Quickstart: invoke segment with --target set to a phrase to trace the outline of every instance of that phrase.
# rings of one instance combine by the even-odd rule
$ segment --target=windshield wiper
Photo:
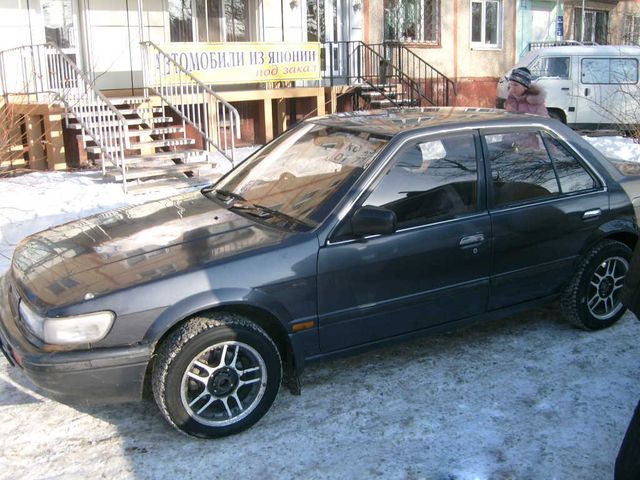
[[[263,218],[278,217],[290,223],[294,223],[302,226],[306,228],[311,228],[312,226],[305,222],[287,214],[259,204],[253,204],[245,203],[247,204],[238,203],[230,206],[229,210],[235,209],[244,211],[259,218]]]
[[[312,227],[310,224],[304,221],[290,215],[274,209],[258,204],[254,204],[252,205],[262,211],[274,216],[277,216],[284,219],[298,224],[308,228]]]
[[[214,194],[224,202],[229,202],[230,199],[234,199],[239,201],[246,202],[246,199],[242,195],[226,190],[222,189],[218,189],[212,186],[202,189],[202,193],[207,196]]]

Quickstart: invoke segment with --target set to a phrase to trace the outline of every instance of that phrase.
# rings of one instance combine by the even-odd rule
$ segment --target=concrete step
[[[166,139],[135,143],[131,143],[127,150],[140,150],[146,148],[156,148],[190,145],[195,144],[195,140],[190,138],[180,138],[176,139]],[[97,146],[86,146],[86,153],[97,154],[101,154],[101,149]],[[118,147],[108,147],[106,151],[116,151]]]

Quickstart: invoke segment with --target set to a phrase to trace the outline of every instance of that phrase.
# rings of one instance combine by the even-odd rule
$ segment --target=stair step
[[[191,145],[195,144],[195,140],[190,138],[179,138],[177,139],[167,139],[136,143],[131,143],[127,150],[140,150],[146,148],[154,148],[178,146]],[[97,154],[101,154],[101,149],[97,146],[86,146],[86,153]],[[115,151],[120,147],[109,147],[105,149],[109,152]]]
[[[156,117],[134,118],[125,118],[125,123],[130,126],[137,125],[155,124],[164,123],[169,123],[174,121],[173,117],[155,116]],[[82,125],[80,123],[74,122],[76,119],[71,117],[71,121],[68,128],[78,130],[82,129]],[[100,123],[101,126],[110,127],[118,126],[120,123],[117,121],[105,121]]]
[[[145,135],[160,135],[178,133],[184,133],[184,127],[180,126],[176,126],[174,127],[145,128],[136,130],[127,130],[126,134],[130,137],[137,137]],[[93,140],[89,135],[85,134],[78,134],[77,137],[89,142]]]
[[[129,119],[125,119],[126,124],[131,126],[135,125],[150,124],[169,123],[174,121],[172,117],[159,116],[157,117],[135,118]],[[82,128],[81,123],[69,123],[69,129],[81,130]],[[119,122],[110,121],[108,122],[102,122],[101,125],[107,127],[111,127],[119,125]]]
[[[146,103],[151,99],[149,97],[139,96],[123,96],[121,97],[107,97],[112,104],[117,105],[132,105]]]
[[[184,133],[184,127],[180,126],[172,126],[170,127],[146,128],[135,130],[129,130],[128,133],[129,136],[152,135],[159,135],[175,133]]]
[[[164,113],[164,109],[161,107],[140,107],[136,108],[132,108],[118,109],[118,111],[124,115],[130,115],[137,114],[141,116],[147,113]]]
[[[164,109],[161,107],[141,107],[139,108],[134,108],[118,109],[118,112],[124,115],[131,115],[136,114],[142,117],[146,114],[159,113],[163,113]],[[86,118],[87,117],[94,117],[106,114],[112,114],[111,110],[104,109],[84,111],[69,112],[73,116]]]
[[[162,167],[136,167],[128,168],[126,174],[127,181],[160,176],[176,173],[183,173],[191,171],[196,175],[200,175],[200,172],[211,171],[215,165],[207,162],[194,162],[196,163],[167,165]],[[105,176],[111,180],[116,181],[123,181],[122,171],[116,170],[112,171],[107,171]]]
[[[182,176],[181,178],[177,176],[161,177],[151,178],[147,180],[143,180],[128,184],[127,190],[129,194],[136,195],[145,194],[151,192],[156,192],[161,188],[186,189],[192,189],[196,187],[202,187],[211,184],[222,176],[222,173],[214,171],[210,174],[206,174],[199,177],[190,177]]]
[[[371,100],[370,103],[373,107],[374,105],[382,106],[391,106],[395,104],[391,100],[384,98],[380,98],[382,99]],[[399,102],[394,102],[397,103]]]
[[[150,163],[157,162],[165,162],[173,160],[179,160],[185,163],[189,163],[189,158],[194,157],[198,157],[205,152],[201,150],[179,150],[181,151],[167,152],[159,152],[150,154],[129,156],[125,157],[125,163],[130,164]],[[101,159],[96,159],[95,161],[96,165],[101,166]],[[111,162],[107,160],[107,164],[111,166]]]
[[[398,89],[398,85],[396,84],[373,84],[363,83],[365,84],[360,84],[359,87],[362,90],[373,91],[377,90],[388,91],[397,91]]]
[[[393,101],[393,102],[387,99],[382,99],[378,100],[372,100],[370,103],[371,107],[376,108],[385,108],[399,106],[397,107],[419,106],[419,101],[417,100],[405,99],[401,99]]]
[[[360,92],[361,96],[369,98],[373,101],[377,100],[379,98],[383,98],[387,97],[395,99],[398,98],[398,99],[403,97],[403,92],[387,92],[381,93],[383,92],[376,91],[370,90],[372,91],[366,91]]]

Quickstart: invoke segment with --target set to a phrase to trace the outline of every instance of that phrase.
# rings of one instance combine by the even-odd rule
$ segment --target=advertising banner
[[[240,42],[236,43],[172,43],[161,45],[162,49],[188,72],[203,82],[209,84],[233,84],[297,80],[319,80],[321,75],[320,64],[320,44],[312,42],[304,43],[260,43]],[[159,55],[152,59],[158,74],[166,81],[171,81],[176,73],[167,62]]]

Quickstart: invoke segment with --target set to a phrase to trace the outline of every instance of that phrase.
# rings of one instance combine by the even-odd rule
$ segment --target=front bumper
[[[48,352],[30,342],[18,326],[8,300],[9,288],[8,274],[0,278],[0,348],[11,363],[21,368],[29,379],[36,385],[62,399],[72,399],[86,404],[111,403],[139,400],[142,396],[145,374],[152,353],[150,345],[143,345],[75,351]]]

